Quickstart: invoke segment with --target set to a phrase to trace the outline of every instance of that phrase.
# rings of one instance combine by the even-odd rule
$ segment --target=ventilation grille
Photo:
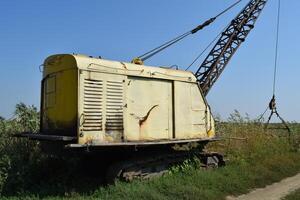
[[[106,124],[105,129],[108,131],[122,131],[123,129],[123,82],[121,81],[107,81],[107,85],[106,89],[107,93],[106,98]]]
[[[102,129],[102,114],[103,110],[102,106],[103,100],[103,83],[101,80],[97,80],[85,79],[84,82],[84,111],[83,109],[84,115],[83,130],[88,131],[101,131]]]

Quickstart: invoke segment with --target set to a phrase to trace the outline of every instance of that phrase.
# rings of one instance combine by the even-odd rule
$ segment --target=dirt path
[[[242,195],[237,197],[234,197],[230,196],[225,199],[230,200],[279,200],[287,195],[293,191],[294,191],[299,188],[300,188],[300,173],[295,176],[284,179],[282,181],[269,185],[264,188],[262,188],[256,189],[247,194]]]

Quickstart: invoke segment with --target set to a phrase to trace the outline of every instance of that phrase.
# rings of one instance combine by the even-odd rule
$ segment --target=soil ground
[[[300,188],[300,173],[295,176],[284,179],[282,181],[269,185],[264,188],[259,188],[252,191],[250,193],[235,197],[230,196],[225,199],[230,200],[258,200],[256,199],[265,200],[279,200],[286,196],[290,193]]]

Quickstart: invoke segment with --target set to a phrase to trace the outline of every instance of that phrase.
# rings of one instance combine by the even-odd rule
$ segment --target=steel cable
[[[178,42],[184,38],[191,34],[193,34],[207,26],[214,21],[214,20],[222,15],[234,7],[243,0],[238,0],[227,8],[214,17],[206,21],[202,24],[191,30],[167,42],[137,57],[143,61],[144,61],[158,53],[172,45]]]
[[[276,43],[275,52],[274,63],[274,67],[273,84],[273,94],[275,97],[276,87],[276,79],[277,73],[278,57],[278,52],[279,38],[280,22],[280,16],[281,4],[281,0],[278,0],[278,4],[277,19],[276,36]]]

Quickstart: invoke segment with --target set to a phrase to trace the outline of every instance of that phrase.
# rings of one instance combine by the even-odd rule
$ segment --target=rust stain
[[[83,141],[84,141],[85,144],[92,144],[93,142],[93,138],[91,137],[85,137]]]
[[[123,62],[120,62],[125,69],[128,70],[126,66]]]
[[[149,109],[149,110],[146,115],[139,120],[139,126],[141,127],[145,122],[148,118],[151,112],[154,108],[158,106],[159,105],[155,105],[153,106]]]

